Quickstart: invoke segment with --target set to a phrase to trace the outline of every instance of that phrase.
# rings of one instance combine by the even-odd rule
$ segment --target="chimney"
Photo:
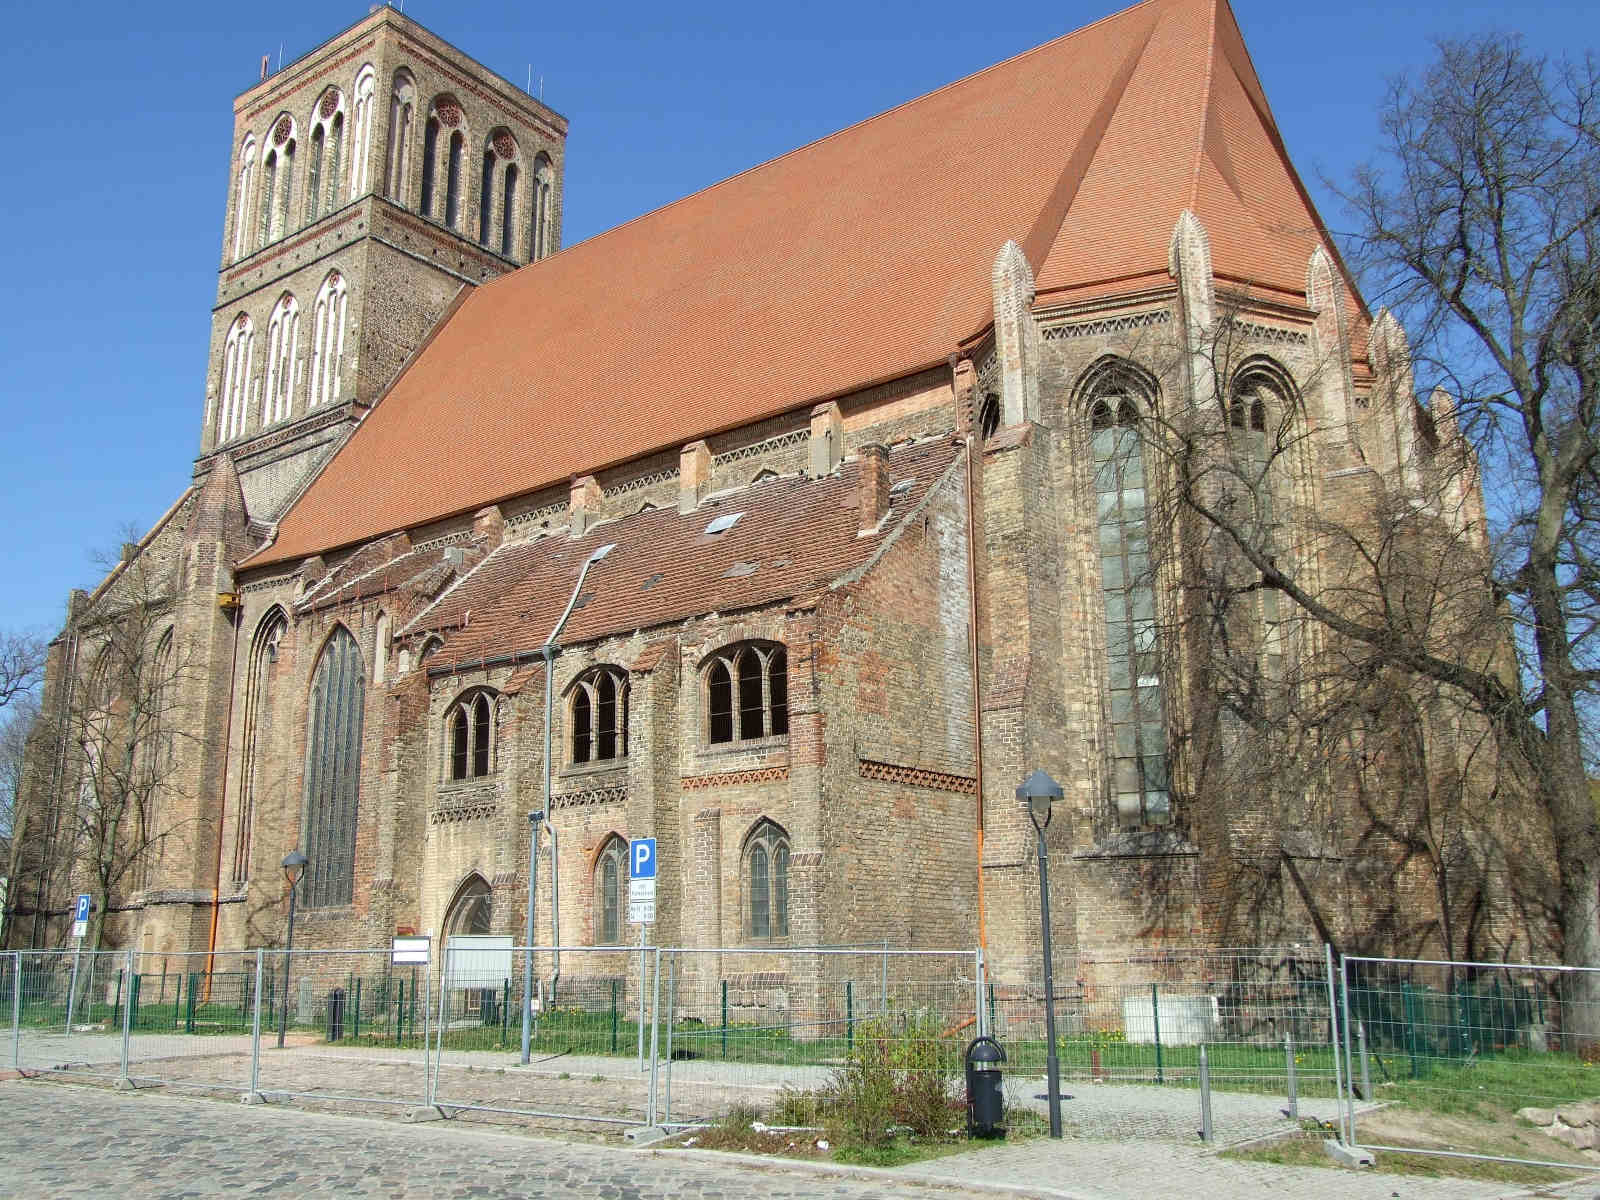
[[[815,406],[811,414],[809,472],[812,478],[821,478],[833,473],[843,459],[844,433],[841,414],[837,401]]]
[[[882,444],[872,443],[861,446],[857,487],[860,528],[861,533],[875,532],[888,514],[889,498],[888,449]]]
[[[573,480],[571,485],[569,507],[569,526],[571,535],[578,538],[593,526],[599,515],[604,494],[592,475],[586,475]]]
[[[710,478],[712,457],[705,440],[698,440],[683,447],[680,453],[678,511],[682,514],[693,512],[698,506],[698,502]]]
[[[260,80],[265,81],[269,74],[270,54],[262,54],[260,62]]]
[[[473,529],[474,539],[480,543],[485,551],[494,551],[504,540],[505,521],[499,506],[491,505],[480,510],[475,514]]]

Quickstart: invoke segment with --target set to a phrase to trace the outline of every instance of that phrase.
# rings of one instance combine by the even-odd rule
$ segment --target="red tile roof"
[[[474,508],[936,365],[992,322],[991,267],[1004,242],[1016,238],[1034,267],[1042,301],[1166,283],[1170,235],[1181,211],[1193,208],[1210,233],[1216,274],[1290,296],[1303,295],[1308,256],[1326,238],[1292,169],[1226,0],[1151,0],[802,148],[476,289],[446,322],[280,523],[277,538],[251,565],[292,559]]]
[[[875,533],[860,535],[856,494],[858,463],[846,463],[838,474],[817,481],[794,475],[769,480],[724,494],[687,515],[672,509],[649,510],[602,524],[581,538],[552,537],[502,545],[400,633],[440,631],[445,645],[427,660],[430,669],[448,665],[470,666],[488,658],[536,649],[549,635],[569,599],[583,561],[600,545],[616,545],[586,578],[583,600],[558,640],[566,644],[666,625],[710,612],[732,612],[815,595],[868,562],[962,453],[953,441],[943,438],[902,446],[891,452],[888,465],[891,486],[908,480],[912,486],[892,495],[891,515]],[[704,532],[713,519],[737,513],[742,515],[726,532],[709,537]],[[653,668],[661,649],[646,647],[634,669]]]

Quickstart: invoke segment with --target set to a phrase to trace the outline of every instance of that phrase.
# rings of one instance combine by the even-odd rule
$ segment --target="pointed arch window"
[[[338,202],[344,114],[344,98],[337,88],[328,88],[320,97],[314,110],[311,126],[308,174],[306,193],[306,219],[310,222],[339,206]]]
[[[776,643],[752,642],[729,647],[715,653],[704,668],[707,709],[706,736],[710,744],[732,743],[785,735],[789,732],[786,648]]]
[[[367,191],[369,186],[369,170],[376,76],[372,65],[365,65],[358,74],[353,90],[352,152],[350,158],[350,182],[348,199],[353,200]]]
[[[246,413],[253,374],[254,328],[249,316],[242,313],[231,326],[224,347],[216,439],[217,444],[229,441],[243,434],[246,427]]]
[[[1234,466],[1240,489],[1251,503],[1255,525],[1251,538],[1270,555],[1285,550],[1281,521],[1292,483],[1290,468],[1297,450],[1290,435],[1297,406],[1286,373],[1268,360],[1258,359],[1246,365],[1236,376],[1228,393],[1228,420]],[[1261,627],[1261,667],[1268,680],[1282,680],[1291,640],[1290,606],[1276,589],[1262,588],[1259,592]]]
[[[281,609],[274,608],[261,621],[252,642],[246,683],[241,762],[241,784],[233,847],[231,878],[236,885],[248,880],[256,793],[265,784],[261,777],[266,772],[257,748],[270,740],[275,714],[272,701],[278,676],[279,649],[288,628],[287,618]]]
[[[752,940],[767,940],[787,938],[789,934],[789,883],[790,843],[787,833],[769,819],[762,819],[747,839],[743,856],[743,871],[745,899],[744,912],[745,935]]]
[[[576,764],[617,759],[627,757],[630,693],[629,675],[620,668],[605,666],[586,671],[573,685],[570,704],[571,763]]]
[[[547,256],[553,251],[553,228],[552,191],[554,172],[550,158],[542,151],[534,160],[532,176],[531,233],[530,260],[538,260]]]
[[[295,120],[291,114],[283,113],[275,121],[268,138],[270,144],[265,154],[260,201],[260,220],[259,243],[264,245],[283,236],[289,229],[297,132]]]
[[[419,210],[424,216],[435,217],[434,194],[435,190],[436,164],[440,126],[437,116],[431,115],[425,124],[422,169],[421,192]]]
[[[305,852],[309,860],[303,895],[308,908],[350,904],[353,900],[365,686],[363,662],[355,638],[340,624],[326,643],[314,673],[308,710],[305,786]]]
[[[408,197],[411,162],[411,146],[416,90],[412,75],[402,68],[395,73],[392,86],[387,143],[387,163],[385,193],[390,199],[404,206]]]
[[[518,176],[518,166],[514,163],[507,163],[504,169],[502,183],[502,200],[500,230],[500,252],[503,258],[512,258],[515,254],[515,211]]]
[[[593,923],[594,945],[616,945],[621,943],[623,928],[622,916],[625,911],[623,893],[627,877],[626,862],[626,843],[614,833],[608,840],[596,860],[593,875]]]
[[[451,228],[459,228],[460,219],[461,185],[465,139],[460,130],[456,130],[451,133],[448,142],[444,223]]]
[[[1116,819],[1125,827],[1164,825],[1171,822],[1161,648],[1157,625],[1156,592],[1150,552],[1146,477],[1139,429],[1140,399],[1129,385],[1132,381],[1119,372],[1108,377],[1089,405],[1102,589],[1106,627],[1111,800]]]
[[[445,716],[449,752],[448,777],[451,782],[467,781],[490,775],[495,768],[495,722],[493,693],[483,689],[478,689],[459,697]]]
[[[239,150],[235,198],[233,229],[233,259],[244,257],[251,248],[249,237],[252,189],[255,179],[257,152],[257,146],[253,136],[246,136]]]
[[[333,270],[323,283],[315,302],[312,334],[313,338],[308,409],[334,404],[340,399],[347,304],[347,285],[341,273]]]
[[[457,890],[447,911],[444,923],[445,939],[458,936],[479,936],[491,934],[493,925],[493,893],[489,884],[480,874],[472,873]]]
[[[267,344],[267,367],[260,419],[262,427],[288,418],[292,413],[294,393],[298,382],[299,360],[298,342],[300,319],[298,304],[292,295],[286,293],[274,308],[269,320]]]

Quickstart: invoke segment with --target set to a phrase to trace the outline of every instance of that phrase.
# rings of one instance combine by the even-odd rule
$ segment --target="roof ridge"
[[[1213,93],[1218,45],[1218,7],[1227,0],[1212,0],[1207,41],[1205,80],[1197,125],[1194,156],[1192,162],[1187,208],[1192,212],[1198,204],[1200,178],[1206,151],[1206,138]]]
[[[1120,20],[1139,9],[1170,6],[1173,0],[1139,0],[1139,2],[992,64],[980,70],[951,81],[777,155],[757,163],[576,243],[538,261],[543,262],[583,246],[589,246],[630,228],[640,222],[671,210],[748,176],[921,104],[935,97],[983,78],[995,72],[1045,52],[1065,42],[1090,33],[1103,25]],[[482,284],[476,290],[485,291],[538,263],[530,263],[523,267]]]

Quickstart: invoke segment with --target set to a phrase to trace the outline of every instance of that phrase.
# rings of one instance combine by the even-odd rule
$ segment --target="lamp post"
[[[523,992],[520,1063],[527,1066],[530,1061],[531,1012],[533,977],[533,941],[535,934],[535,909],[534,904],[541,823],[546,815],[542,809],[535,809],[528,814],[530,826],[529,879],[524,957]]]
[[[1036,830],[1039,871],[1047,1049],[1047,1090],[1050,1136],[1059,1140],[1062,1136],[1059,1072],[1055,1024],[1048,874],[1045,833],[1050,820],[1052,803],[1064,796],[1061,788],[1044,770],[1036,770],[1016,791],[1017,798],[1026,805]]]
[[[297,849],[286,855],[281,864],[285,877],[289,884],[289,906],[285,958],[283,992],[277,1041],[278,1048],[283,1048],[285,1043],[294,922],[297,886],[305,872],[309,861],[305,855]]]

